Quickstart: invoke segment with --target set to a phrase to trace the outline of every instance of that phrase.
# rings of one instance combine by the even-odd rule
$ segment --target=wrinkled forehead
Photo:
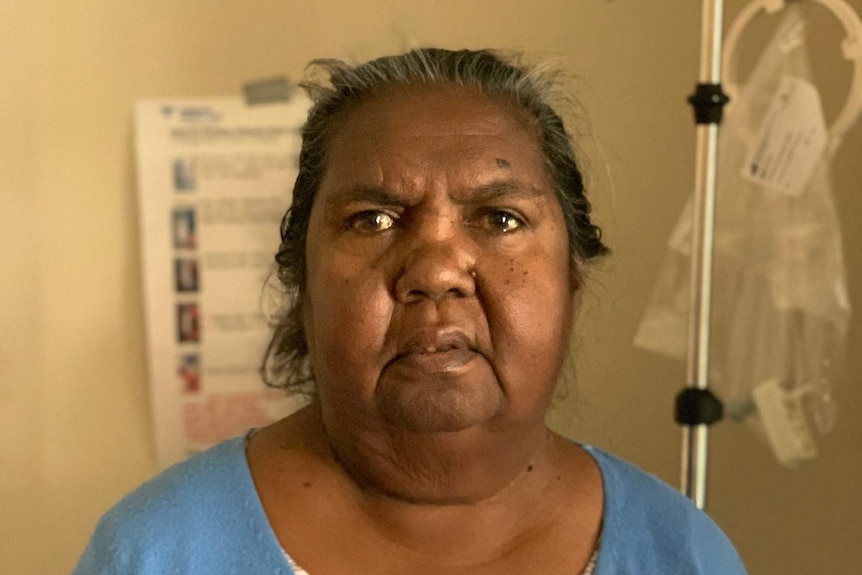
[[[391,86],[377,91],[339,114],[328,137],[323,181],[382,178],[382,173],[411,170],[415,173],[436,173],[439,177],[462,176],[472,170],[482,171],[489,165],[534,179],[536,184],[549,184],[548,171],[536,128],[528,113],[500,96],[488,95],[475,88],[446,85]]]
[[[407,84],[389,84],[377,87],[341,108],[331,122],[330,139],[348,125],[353,124],[365,128],[378,127],[381,122],[392,125],[407,118],[430,127],[440,129],[442,124],[472,126],[477,130],[490,128],[490,124],[510,124],[528,132],[538,141],[539,135],[534,119],[529,112],[512,98],[500,93],[491,93],[476,86],[467,86],[454,83],[429,83],[419,82]]]

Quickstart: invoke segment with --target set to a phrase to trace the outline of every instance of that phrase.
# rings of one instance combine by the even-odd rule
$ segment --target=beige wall
[[[672,398],[683,383],[683,366],[633,348],[631,342],[663,254],[663,245],[692,184],[694,131],[684,99],[695,83],[699,34],[699,3],[632,0],[335,1],[251,0],[202,1],[128,0],[6,0],[0,3],[0,340],[0,572],[20,574],[66,573],[81,551],[98,516],[120,496],[154,472],[148,424],[131,124],[132,103],[139,97],[234,94],[246,80],[284,73],[297,79],[306,60],[318,56],[365,57],[400,48],[405,38],[450,47],[509,47],[563,55],[568,68],[584,78],[579,90],[591,117],[596,143],[588,146],[597,213],[616,252],[592,285],[580,330],[578,383],[553,418],[567,433],[610,448],[673,483],[678,479],[679,433],[670,418]],[[738,546],[752,573],[852,573],[862,564],[862,418],[853,412],[862,408],[862,329],[857,321],[851,332],[849,378],[837,392],[842,415],[836,432],[821,442],[822,457],[798,471],[781,470],[748,431],[727,421],[714,430],[710,511]],[[862,309],[862,128],[856,126],[835,161],[835,185],[845,236],[853,304]],[[840,103],[848,82],[846,66],[820,72],[828,113]],[[827,21],[819,31],[826,64],[833,62],[836,28]],[[729,1],[728,18],[743,4]]]

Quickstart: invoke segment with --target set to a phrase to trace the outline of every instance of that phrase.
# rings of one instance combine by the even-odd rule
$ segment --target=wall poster
[[[299,95],[288,102],[249,106],[241,99],[149,100],[138,102],[135,116],[139,209],[151,406],[155,448],[159,468],[164,468],[218,442],[280,418],[297,408],[303,400],[266,387],[258,372],[271,331],[263,310],[265,280],[272,272],[281,218],[290,203],[291,188],[296,177],[301,128],[310,103]]]

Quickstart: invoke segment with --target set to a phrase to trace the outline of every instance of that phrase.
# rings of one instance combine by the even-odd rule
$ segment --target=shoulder
[[[74,573],[80,575],[95,573],[124,573],[202,572],[223,573],[225,559],[233,562],[249,560],[260,553],[261,542],[267,542],[268,523],[258,501],[245,459],[242,437],[227,441],[170,468],[146,483],[125,497],[102,517]]]
[[[745,570],[734,547],[717,525],[687,498],[654,476],[615,456],[594,447],[584,447],[595,459],[601,471],[605,495],[605,507],[597,575],[605,573],[661,573],[733,575],[744,574]]]

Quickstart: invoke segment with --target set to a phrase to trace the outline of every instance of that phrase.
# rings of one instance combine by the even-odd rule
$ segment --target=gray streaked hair
[[[310,63],[302,86],[314,101],[303,130],[298,175],[294,186],[292,204],[282,221],[280,247],[275,257],[278,280],[288,296],[286,305],[276,319],[275,331],[266,353],[261,371],[264,381],[272,387],[314,393],[313,378],[308,359],[309,352],[302,316],[306,277],[306,242],[310,215],[316,194],[324,173],[330,136],[348,111],[383,88],[399,85],[451,85],[469,87],[509,102],[526,111],[533,122],[566,221],[573,276],[579,283],[585,262],[608,253],[601,239],[601,231],[590,220],[591,206],[584,193],[584,184],[570,137],[560,116],[552,106],[562,98],[558,72],[545,66],[526,66],[519,57],[488,50],[452,50],[425,48],[394,56],[383,57],[355,66],[336,60],[316,60]]]

